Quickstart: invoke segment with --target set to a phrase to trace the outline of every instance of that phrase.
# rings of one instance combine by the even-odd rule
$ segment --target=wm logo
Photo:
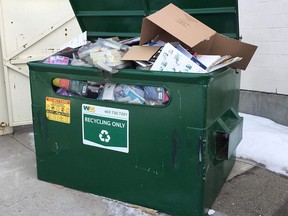
[[[84,105],[83,104],[83,109],[86,111],[95,112],[95,107]]]

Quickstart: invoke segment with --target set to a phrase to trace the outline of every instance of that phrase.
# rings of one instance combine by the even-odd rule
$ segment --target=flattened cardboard
[[[230,55],[234,57],[238,56],[243,58],[242,60],[232,65],[233,67],[245,70],[253,56],[257,48],[257,46],[242,42],[241,41],[226,37],[222,35],[217,33],[215,36],[213,45],[212,46],[210,52],[210,54],[216,54],[225,55],[225,53]]]
[[[243,57],[241,61],[230,66],[245,70],[249,63],[257,48],[257,46],[241,42],[237,40],[226,37],[218,33],[179,8],[172,4],[171,3],[157,12],[143,19],[141,33],[140,46],[157,37],[162,40],[168,42],[175,41],[175,37],[179,41],[201,54],[220,55],[230,55],[233,57]]]
[[[160,48],[159,46],[134,46],[129,49],[129,50],[122,58],[122,60],[132,60],[145,61],[149,61],[151,58]]]

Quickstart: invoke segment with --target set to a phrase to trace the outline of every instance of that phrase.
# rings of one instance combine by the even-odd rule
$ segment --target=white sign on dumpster
[[[108,107],[97,106],[86,104],[82,104],[82,126],[83,144],[89,145],[101,148],[122,152],[127,153],[129,152],[129,112],[128,110],[112,108]]]

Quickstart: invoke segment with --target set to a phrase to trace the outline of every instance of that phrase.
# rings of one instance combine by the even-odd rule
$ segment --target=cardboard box
[[[242,60],[236,63],[232,64],[233,67],[245,70],[249,63],[257,48],[256,46],[242,42],[238,40],[227,37],[218,33],[214,30],[207,26],[173,4],[170,4],[153,14],[144,18],[142,24],[140,46],[156,38],[168,42],[180,41],[185,46],[191,48],[201,54],[212,55],[230,55],[233,57],[242,57]],[[133,59],[128,60],[135,60],[138,56],[134,52]],[[141,49],[138,49],[139,57],[141,54]]]

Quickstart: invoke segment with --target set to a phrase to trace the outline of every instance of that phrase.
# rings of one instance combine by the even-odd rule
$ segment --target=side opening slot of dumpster
[[[134,83],[132,84],[120,83],[115,83],[102,81],[72,80],[69,79],[56,77],[51,82],[51,86],[54,92],[58,95],[66,97],[80,97],[104,101],[110,101],[122,103],[137,104],[149,106],[156,106],[161,107],[166,106],[170,102],[171,98],[169,91],[166,87],[160,86],[151,85]]]
[[[238,115],[234,108],[230,108],[222,117],[217,120],[218,128],[216,131],[216,160],[220,161],[229,159],[233,154],[235,150],[240,142],[242,138],[243,118]]]

